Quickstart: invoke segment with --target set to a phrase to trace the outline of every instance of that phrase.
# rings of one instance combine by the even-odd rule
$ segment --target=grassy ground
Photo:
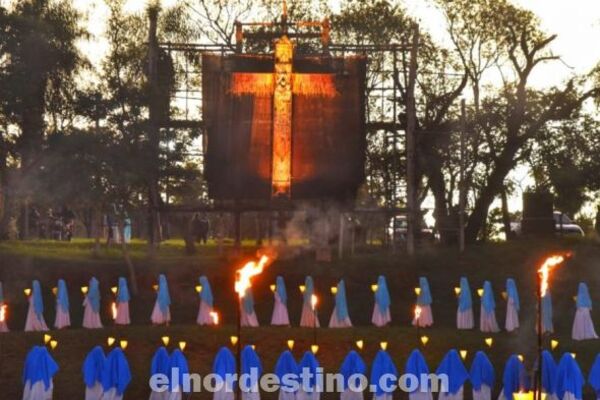
[[[370,362],[381,340],[388,341],[390,351],[401,371],[410,350],[418,346],[417,331],[409,326],[415,296],[413,290],[421,274],[429,278],[434,300],[435,328],[421,331],[432,339],[424,351],[431,369],[435,369],[443,354],[451,348],[470,350],[467,364],[476,350],[483,349],[485,335],[476,331],[460,332],[455,329],[456,300],[453,290],[461,276],[469,277],[473,291],[486,279],[492,280],[496,294],[498,322],[503,322],[505,305],[500,295],[507,277],[516,278],[522,300],[521,329],[512,335],[505,332],[494,335],[494,348],[487,349],[499,376],[509,353],[523,353],[530,369],[535,353],[534,314],[534,289],[535,267],[547,252],[568,249],[575,251],[575,257],[553,275],[552,288],[554,302],[556,338],[561,342],[557,352],[576,351],[578,360],[586,374],[600,346],[600,340],[577,343],[570,340],[570,329],[575,309],[573,300],[579,280],[588,282],[593,300],[599,301],[600,279],[600,246],[590,242],[521,242],[471,247],[462,257],[451,249],[427,248],[411,259],[403,255],[378,252],[369,249],[354,256],[328,264],[315,263],[310,255],[298,255],[297,249],[282,252],[279,258],[255,283],[254,292],[257,313],[263,328],[244,330],[244,342],[256,344],[267,371],[271,371],[288,338],[296,339],[295,355],[299,357],[309,347],[312,335],[311,329],[267,327],[272,309],[272,296],[269,287],[277,275],[283,275],[287,283],[290,315],[294,324],[298,323],[302,299],[297,288],[307,274],[313,274],[321,299],[320,313],[322,325],[327,323],[334,302],[328,290],[340,277],[346,280],[350,315],[357,328],[336,330],[320,329],[318,333],[321,349],[318,356],[326,370],[337,370],[345,354],[359,337],[366,341],[365,360]],[[54,303],[50,290],[58,278],[65,278],[70,288],[73,329],[51,333],[60,341],[54,355],[61,368],[55,382],[56,399],[79,399],[84,396],[80,368],[85,355],[93,346],[104,343],[108,335],[129,340],[127,352],[134,378],[125,398],[142,399],[148,396],[147,380],[151,357],[163,335],[170,335],[173,341],[185,340],[189,343],[186,351],[192,371],[202,373],[210,372],[212,359],[219,346],[226,345],[233,330],[234,317],[233,270],[241,264],[241,258],[220,256],[213,245],[201,248],[196,256],[183,256],[183,244],[175,241],[164,244],[154,259],[147,258],[144,243],[136,242],[130,248],[139,281],[140,293],[131,302],[133,326],[124,328],[107,327],[101,330],[83,330],[79,328],[82,316],[80,286],[85,285],[92,275],[100,280],[103,297],[103,321],[109,322],[110,286],[114,286],[119,276],[128,276],[119,248],[104,250],[95,257],[91,256],[92,243],[82,240],[70,244],[50,242],[0,243],[0,280],[4,282],[5,297],[10,306],[8,323],[14,332],[0,336],[0,384],[4,389],[1,398],[14,399],[21,396],[20,375],[25,354],[32,345],[41,343],[42,334],[22,333],[26,310],[26,301],[23,291],[33,279],[40,279],[45,293],[46,321],[50,324],[54,319]],[[223,325],[217,328],[203,328],[192,325],[198,308],[194,287],[200,274],[207,274],[213,286],[216,307],[223,317]],[[393,326],[381,329],[369,327],[373,301],[369,286],[379,274],[386,274],[392,297]],[[149,318],[154,299],[152,287],[158,274],[164,272],[168,276],[173,303],[172,307],[173,323],[170,327],[151,327]],[[256,250],[248,246],[243,250],[250,256]],[[594,309],[593,318],[600,322],[600,312]],[[192,398],[211,398],[206,394],[194,394]]]

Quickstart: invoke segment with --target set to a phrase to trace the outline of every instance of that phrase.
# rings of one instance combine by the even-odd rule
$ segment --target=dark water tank
[[[555,230],[553,215],[553,194],[546,192],[527,192],[523,194],[523,209],[522,234],[530,236],[547,237],[553,235]]]

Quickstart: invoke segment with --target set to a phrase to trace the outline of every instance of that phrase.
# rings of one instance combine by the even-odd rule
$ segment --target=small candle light
[[[0,322],[5,322],[6,320],[7,309],[7,305],[6,304],[2,304],[1,306],[0,304]]]
[[[163,336],[161,339],[164,345],[164,346],[168,346],[170,341],[170,337],[168,336]]]
[[[373,293],[377,292],[378,288],[378,285],[376,284],[372,284],[371,287],[372,292],[375,292]]]
[[[128,345],[128,341],[126,340],[121,340],[119,343],[121,348],[124,350],[126,349]]]
[[[383,341],[385,342],[380,342],[380,348],[385,351],[387,349],[388,343],[389,342],[387,342]]]
[[[154,291],[158,291],[159,286],[157,285],[159,284],[154,284],[152,287]]]
[[[58,292],[58,288],[57,287],[53,287],[52,289],[52,293],[56,296]]]
[[[50,342],[50,346],[53,350],[57,347],[58,343],[58,341],[56,340],[51,340]]]
[[[552,339],[554,340],[551,340],[551,349],[554,350],[558,347],[559,343],[559,342],[560,341]]]
[[[112,346],[115,342],[117,340],[113,337],[109,337],[108,336],[107,341],[108,346]]]
[[[276,289],[276,285],[275,284],[271,284],[270,286],[270,290],[273,292],[275,292]]]
[[[319,348],[319,346],[317,345],[311,345],[311,350],[313,354],[316,354],[318,352]]]
[[[48,344],[52,339],[51,335],[47,334],[44,334],[43,338],[44,344]]]
[[[333,286],[335,287],[331,287],[331,289],[330,289],[332,294],[335,294],[333,295],[337,294],[338,290],[337,287]]]
[[[117,319],[118,310],[117,306],[115,302],[112,302],[111,305],[111,309],[112,319],[115,320]]]
[[[290,340],[292,339],[288,340],[287,341],[287,345],[290,350],[293,350],[294,344],[295,343],[294,340]]]
[[[461,291],[460,287],[455,287],[454,290],[455,295],[458,296],[460,295]]]
[[[464,360],[466,360],[468,353],[468,351],[466,350],[460,350],[459,353],[460,353],[460,357]]]
[[[414,290],[415,293],[418,297],[421,293],[421,288],[419,287],[415,287]]]
[[[490,337],[485,339],[485,343],[488,347],[492,347],[493,343],[493,338]]]
[[[362,350],[364,346],[364,341],[362,339],[355,341],[356,347],[360,350]]]
[[[575,302],[577,302],[577,296],[573,296],[574,303]]]
[[[507,300],[508,296],[507,292],[505,291],[503,291],[502,294],[501,294],[504,300]]]
[[[201,293],[203,289],[204,288],[200,285],[196,285],[198,286],[195,286],[195,290],[197,293]]]
[[[231,344],[234,346],[238,343],[239,338],[236,336],[231,336],[230,339]]]
[[[111,287],[111,292],[115,295],[116,295],[118,291],[118,287],[114,286],[115,287]]]
[[[517,357],[522,363],[524,360],[524,356],[522,354],[518,354]]]
[[[252,344],[251,347],[253,350],[256,350],[256,345]]]
[[[420,340],[424,347],[425,346],[426,346],[429,341],[429,337],[427,336],[421,336]]]
[[[484,289],[481,288],[477,290],[477,293],[479,297],[482,297],[484,293]]]
[[[318,297],[314,294],[312,294],[311,297],[311,307],[313,311],[315,310],[318,303]]]
[[[533,400],[534,398],[534,392],[530,391],[531,392],[524,392],[514,393],[514,400]]]
[[[82,288],[81,286],[81,291],[83,295],[84,293],[84,295],[88,293],[88,288],[87,286],[83,286]]]
[[[301,293],[304,293],[306,289],[305,285],[299,285],[299,289]]]
[[[180,341],[178,344],[181,351],[183,352],[185,349],[187,345],[188,344],[184,341]]]
[[[577,354],[573,352],[572,351],[571,355],[573,358],[574,360],[576,358]]]
[[[211,311],[209,314],[211,318],[214,325],[218,325],[219,323],[219,314],[215,311]]]
[[[26,296],[30,296],[31,294],[31,290],[30,288],[26,288],[25,290],[24,288],[24,293]]]

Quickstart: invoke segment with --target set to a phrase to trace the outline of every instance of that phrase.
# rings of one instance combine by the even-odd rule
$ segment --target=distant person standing
[[[193,218],[192,223],[192,227],[195,241],[203,244],[207,243],[210,224],[205,213],[201,217],[197,212]]]
[[[123,234],[123,239],[125,243],[130,243],[132,235],[132,224],[131,220],[126,213],[124,220],[123,225],[124,223]]]

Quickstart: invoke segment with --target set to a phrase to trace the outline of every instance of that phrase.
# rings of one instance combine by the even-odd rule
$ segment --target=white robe
[[[287,306],[281,300],[278,293],[276,291],[274,294],[274,307],[271,321],[271,325],[278,326],[289,326],[290,324]]]
[[[482,384],[480,390],[477,390],[473,389],[473,400],[491,400],[492,398],[491,388],[489,386]]]
[[[598,339],[590,313],[591,309],[590,308],[578,307],[576,313],[572,329],[572,339],[577,340]]]
[[[213,400],[235,400],[236,394],[236,390],[238,390],[234,387],[227,387],[227,386],[224,381],[223,383],[222,381],[222,386],[219,390],[215,390],[213,394]]]
[[[170,307],[167,307],[167,309],[166,314],[162,312],[160,307],[158,301],[156,301],[151,315],[151,322],[156,325],[167,324],[170,322],[171,318],[170,311]]]
[[[149,399],[150,400],[168,400],[169,393],[166,391],[162,392],[151,392]]]
[[[474,309],[470,308],[464,311],[460,311],[460,307],[457,311],[457,329],[462,330],[469,330],[474,328],[474,319],[473,310]]]
[[[259,323],[256,314],[254,310],[253,309],[251,313],[247,313],[243,307],[242,306],[241,315],[241,326],[244,327],[259,327]]]
[[[199,309],[196,321],[197,324],[202,326],[205,325],[213,325],[216,323],[215,322],[211,316],[211,312],[213,312],[213,308],[208,304],[200,299]]]
[[[119,395],[117,392],[116,388],[112,388],[103,393],[103,398],[102,396],[101,400],[121,400],[123,399],[123,395]]]
[[[129,302],[117,302],[116,305],[117,309],[116,311],[116,315],[115,324],[118,325],[128,325],[131,323],[130,319],[129,306]]]
[[[306,391],[301,388],[300,388],[296,394],[296,400],[320,400],[320,392],[316,390],[314,391]]]
[[[388,309],[384,312],[382,311],[380,307],[376,302],[373,309],[372,320],[371,320],[373,324],[374,325],[378,327],[382,327],[386,325],[391,322],[391,318],[389,306]]]
[[[48,331],[48,327],[42,314],[39,319],[34,309],[33,300],[33,296],[29,296],[29,306],[27,314],[26,322],[25,327],[25,332],[36,331]]]
[[[439,395],[438,400],[463,400],[464,396],[464,387],[461,387],[457,393],[456,394],[444,393],[440,392]]]
[[[519,323],[519,317],[518,312],[515,306],[513,299],[508,298],[507,303],[507,309],[505,323],[505,328],[509,333],[519,328],[520,324]]]
[[[83,327],[89,329],[98,329],[103,327],[102,324],[99,313],[94,311],[86,295],[84,302],[83,301],[84,310]]]
[[[255,391],[242,391],[241,394],[241,399],[244,400],[260,400],[260,393],[258,390],[258,388],[256,388]]]
[[[393,400],[393,397],[391,393],[385,393],[381,395],[378,395],[374,394],[373,396],[373,400]]]
[[[292,392],[285,391],[283,390],[279,390],[278,396],[278,400],[296,400],[296,393]]]
[[[481,332],[491,333],[495,333],[500,331],[496,318],[495,312],[487,313],[482,304],[481,308],[480,323],[480,328]]]
[[[343,328],[352,327],[352,323],[348,315],[344,320],[339,320],[337,314],[337,309],[335,306],[330,319],[329,326],[331,328]]]
[[[86,386],[85,393],[85,400],[101,400],[102,398],[103,392],[103,388],[100,382],[96,382],[94,386],[90,388]]]
[[[423,305],[419,307],[422,309],[419,317],[417,321],[417,319],[413,319],[412,325],[417,326],[421,328],[424,328],[432,326],[434,321],[433,318],[432,310],[430,305]]]
[[[57,329],[62,329],[70,326],[71,324],[69,311],[65,311],[57,302],[56,309],[56,314],[55,318],[54,327]]]
[[[307,304],[304,304],[302,310],[300,323],[300,327],[308,327],[313,328],[315,323],[315,312],[313,311],[311,306]],[[320,324],[317,315],[316,320],[316,327],[320,327]]]
[[[428,392],[422,392],[418,390],[415,392],[408,394],[409,400],[433,400],[433,396],[432,393]]]
[[[47,390],[43,381],[39,381],[32,385],[31,385],[30,381],[27,381],[24,387],[23,397],[22,400],[52,400],[53,394],[53,382],[51,378],[50,384]]]
[[[0,333],[4,333],[9,332],[9,330],[6,321],[0,321]],[[0,302],[0,308],[6,304]]]
[[[364,396],[362,391],[356,392],[349,389],[345,389],[340,395],[340,400],[363,400]]]

